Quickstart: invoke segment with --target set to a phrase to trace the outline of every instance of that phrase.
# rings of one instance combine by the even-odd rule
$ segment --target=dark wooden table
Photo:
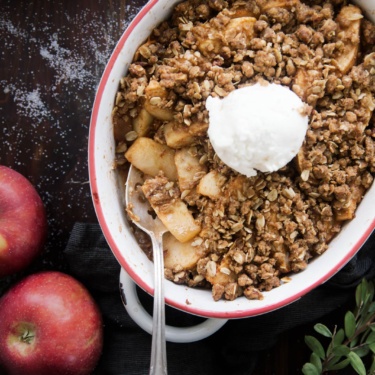
[[[0,164],[12,167],[27,177],[37,188],[45,204],[48,213],[49,231],[45,254],[29,272],[39,269],[50,269],[67,270],[62,253],[75,222],[97,222],[90,194],[87,165],[87,147],[91,110],[97,86],[106,63],[117,41],[129,22],[146,0],[99,0],[95,1],[81,0],[0,0]],[[301,367],[308,359],[309,353],[303,341],[305,334],[311,332],[311,326],[297,328],[281,336],[276,346],[261,357],[255,375],[275,374],[286,375],[301,373]],[[3,291],[15,280],[10,278],[7,285],[2,284]]]

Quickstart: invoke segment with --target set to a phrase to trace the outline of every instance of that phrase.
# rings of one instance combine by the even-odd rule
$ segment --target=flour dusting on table
[[[87,169],[87,142],[91,112],[98,84],[115,45],[130,22],[142,7],[129,4],[123,9],[113,10],[109,7],[100,13],[93,11],[104,7],[85,8],[81,3],[66,7],[62,1],[55,1],[54,16],[32,3],[26,5],[25,14],[15,14],[10,2],[0,6],[0,32],[2,44],[0,58],[4,67],[0,79],[0,133],[3,147],[9,150],[7,160],[0,160],[0,163],[22,166],[28,158],[27,167],[39,171],[38,180],[33,182],[41,193],[44,202],[51,211],[63,208],[71,210],[73,221],[75,216],[83,220],[88,210],[87,203],[91,201]],[[65,185],[64,191],[54,195],[56,186]],[[84,197],[71,202],[70,196]],[[78,137],[77,134],[87,134],[86,138]],[[52,180],[51,175],[57,176],[58,180]],[[55,222],[50,225],[58,227]],[[22,58],[15,57],[21,54]]]

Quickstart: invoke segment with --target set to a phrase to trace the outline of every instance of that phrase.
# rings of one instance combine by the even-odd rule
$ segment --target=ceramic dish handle
[[[148,312],[144,308],[141,304],[138,297],[135,283],[122,267],[120,275],[120,289],[123,302],[126,309],[131,318],[144,330],[150,334],[152,334],[152,318]],[[167,325],[165,333],[167,341],[178,343],[187,343],[201,340],[211,335],[220,329],[227,321],[227,319],[214,319],[210,318],[197,325],[188,327],[176,327]]]

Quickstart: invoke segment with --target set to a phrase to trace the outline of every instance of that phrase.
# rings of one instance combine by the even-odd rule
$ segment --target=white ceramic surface
[[[136,285],[124,269],[122,267],[120,274],[120,290],[123,303],[130,317],[144,330],[148,333],[152,335],[153,327],[153,320],[151,316],[142,305],[138,297]],[[165,334],[166,340],[170,342],[181,343],[188,343],[198,341],[210,336],[217,331],[228,321],[227,319],[209,318],[198,324],[192,326],[180,327],[166,325]]]
[[[111,113],[120,78],[124,76],[137,48],[148,36],[153,28],[163,19],[167,18],[172,7],[179,0],[151,0],[138,14],[120,39],[111,57],[100,82],[92,113],[89,141],[89,164],[90,182],[95,209],[104,234],[114,254],[121,265],[140,287],[152,294],[153,277],[152,264],[140,248],[129,230],[129,225],[125,217],[123,206],[124,188],[120,183],[113,165],[115,147],[112,132]],[[331,242],[328,250],[322,255],[311,262],[305,271],[291,276],[291,282],[265,293],[263,300],[248,301],[244,296],[233,301],[213,301],[210,291],[191,288],[166,281],[165,288],[166,302],[170,305],[190,313],[208,317],[221,318],[237,318],[253,316],[273,311],[295,301],[308,292],[325,282],[341,269],[357,252],[375,227],[375,185],[367,194],[357,210],[356,217],[345,226],[340,234]],[[375,0],[360,1],[365,4],[368,15],[374,17],[375,11]]]

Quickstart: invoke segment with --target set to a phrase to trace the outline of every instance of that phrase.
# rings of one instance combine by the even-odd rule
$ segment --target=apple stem
[[[32,341],[35,335],[34,335],[28,330],[27,330],[22,334],[21,338],[21,342],[22,341],[28,344],[31,344]]]

